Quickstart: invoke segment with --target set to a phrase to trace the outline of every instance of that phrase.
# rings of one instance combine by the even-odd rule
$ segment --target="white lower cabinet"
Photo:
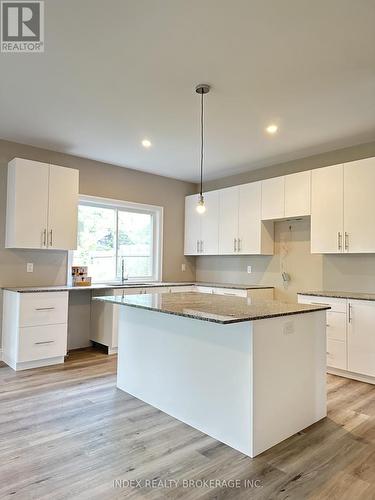
[[[19,293],[5,290],[3,294],[3,360],[15,370],[19,370],[55,364],[64,362],[64,357],[67,351],[68,296],[68,292]]]
[[[375,302],[371,301],[352,300],[348,300],[348,369],[349,371],[373,377],[375,377]]]
[[[375,302],[371,301],[333,298],[298,295],[298,303],[331,305],[331,310],[327,311],[327,370],[338,369],[338,374],[375,383],[375,336],[374,332],[375,322]]]

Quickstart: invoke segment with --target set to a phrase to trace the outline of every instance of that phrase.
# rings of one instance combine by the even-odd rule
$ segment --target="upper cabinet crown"
[[[8,165],[6,227],[6,248],[55,249],[64,250],[75,249],[77,244],[77,219],[79,184],[79,175],[78,170],[19,158],[15,158]]]
[[[262,220],[274,220],[292,217],[308,216],[311,212],[310,201],[310,193],[311,171],[305,171],[284,176],[268,179],[262,181]]]
[[[375,182],[375,157],[343,164],[312,170],[312,203],[311,226],[311,253],[375,253],[375,225],[372,217],[375,212],[375,200],[373,189]]]

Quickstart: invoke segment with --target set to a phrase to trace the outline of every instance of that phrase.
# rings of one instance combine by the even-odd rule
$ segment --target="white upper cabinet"
[[[311,221],[311,253],[339,253],[343,251],[344,245],[344,238],[343,197],[343,184],[344,174],[343,165],[338,165],[317,169],[312,171]]]
[[[201,254],[210,255],[218,255],[219,229],[219,191],[212,191],[210,192],[204,193],[204,199],[206,210],[203,214],[198,215],[201,219],[201,247],[200,245]]]
[[[262,220],[271,220],[284,218],[285,210],[285,177],[276,177],[262,181],[262,193],[261,216]]]
[[[78,175],[77,170],[24,159],[15,158],[8,165],[6,228],[6,240],[5,247],[10,248],[28,248],[37,249],[44,248],[68,250],[76,248],[77,240]]]
[[[318,169],[312,171],[312,204],[311,227],[311,253],[375,253],[375,225],[373,221],[373,215],[375,211],[375,198],[373,193],[375,182],[375,158],[371,158]]]
[[[219,229],[219,254],[223,255],[242,254],[273,254],[273,225],[266,222],[262,223],[260,218],[261,212],[261,182],[255,182],[220,190],[219,194],[220,206]]]
[[[344,164],[344,251],[348,253],[375,253],[375,225],[374,221],[375,209],[375,197],[374,193],[375,181],[375,158],[369,158]]]
[[[195,194],[185,197],[185,238],[184,255],[218,255],[219,225],[219,191],[204,192],[204,198],[206,210],[203,214],[199,214],[196,209],[200,195]]]
[[[238,236],[237,249],[239,254],[260,254],[269,255],[273,254],[274,247],[273,240],[273,226],[272,222],[261,222],[261,182],[255,182],[239,186],[239,200],[238,223]]]
[[[48,225],[48,244],[49,248],[58,249],[76,249],[77,241],[78,203],[79,177],[78,170],[52,165],[50,166],[49,181]]]
[[[200,253],[201,227],[201,215],[197,212],[196,208],[198,203],[198,194],[187,196],[185,198],[185,228],[184,251],[184,255],[197,255]]]
[[[220,200],[219,217],[219,254],[232,254],[237,252],[238,227],[239,209],[239,186],[227,188],[220,190],[219,198]]]
[[[279,177],[268,179],[262,181],[262,203],[261,216],[262,220],[274,220],[293,217],[309,216],[311,212],[310,200],[311,180],[311,171],[306,171]]]
[[[8,248],[29,248],[34,249],[47,247],[47,229],[48,215],[47,211],[48,199],[49,165],[34,161],[15,158],[8,164],[7,193],[6,224],[6,237],[5,246]]]
[[[285,218],[307,216],[311,214],[310,192],[311,190],[311,171],[305,171],[285,176]]]

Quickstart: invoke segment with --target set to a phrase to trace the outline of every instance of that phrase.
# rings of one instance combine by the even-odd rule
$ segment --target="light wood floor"
[[[16,373],[4,365],[0,365],[0,498],[51,500],[61,499],[166,498],[210,499],[219,498],[284,499],[375,499],[375,386],[332,376],[328,377],[329,417],[252,460],[115,388],[116,359],[91,350],[73,352],[64,365],[20,372]],[[114,487],[114,480],[145,482],[152,479],[166,481],[179,480],[178,488]],[[227,480],[229,486],[185,488],[184,480]],[[245,488],[245,480],[260,480],[261,488]],[[241,488],[230,488],[229,480],[239,480]]]

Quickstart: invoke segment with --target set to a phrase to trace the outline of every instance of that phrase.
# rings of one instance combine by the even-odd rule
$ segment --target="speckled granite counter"
[[[41,286],[19,287],[4,287],[1,289],[22,293],[52,292],[63,291],[74,291],[97,290],[119,289],[163,287],[174,286],[197,286],[214,287],[243,290],[262,289],[272,289],[275,288],[271,286],[236,284],[224,283],[196,282],[190,281],[192,282],[159,282],[133,283],[129,282],[124,284],[94,284],[90,286],[83,286],[85,287],[64,285],[56,286]]]
[[[284,303],[276,301],[254,300],[247,298],[223,296],[192,292],[171,294],[153,293],[141,295],[128,295],[97,297],[95,300],[144,309],[211,322],[223,324],[237,323],[297,314],[306,313],[328,309],[329,307],[323,306],[288,303]]]
[[[299,292],[299,295],[315,296],[320,297],[337,298],[359,300],[375,301],[375,294],[369,293],[346,292],[340,291],[325,291],[319,290],[321,291],[309,291]]]

